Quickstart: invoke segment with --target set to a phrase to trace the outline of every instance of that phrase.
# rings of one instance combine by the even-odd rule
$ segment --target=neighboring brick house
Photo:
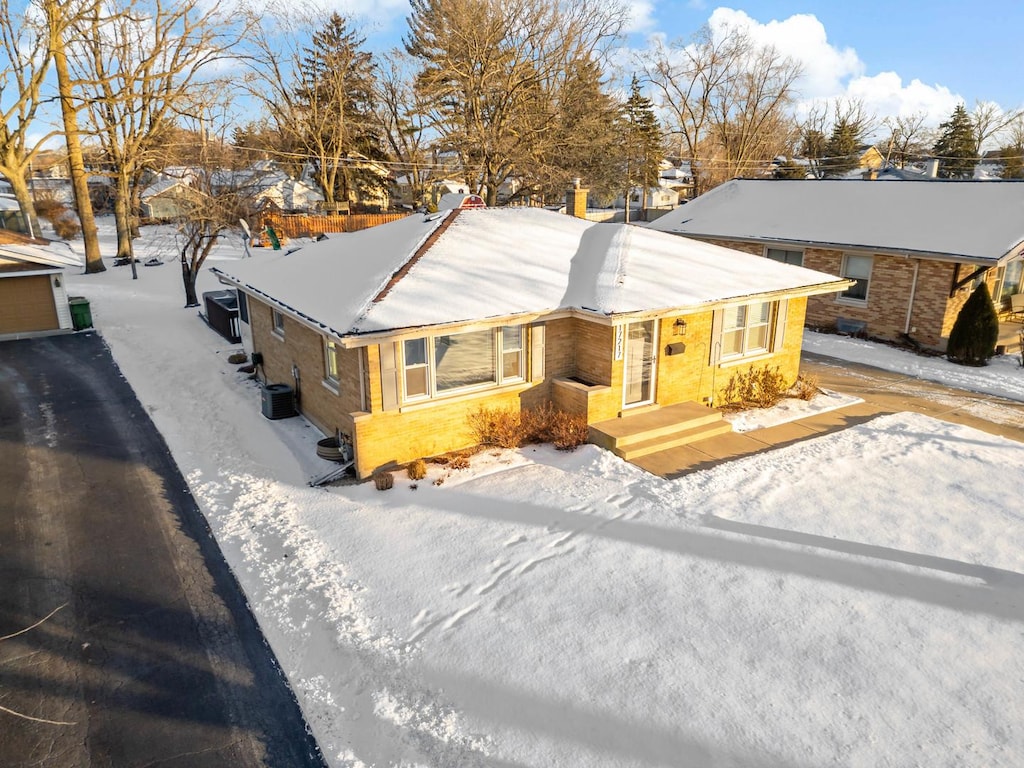
[[[928,347],[943,350],[956,317],[973,288],[982,280],[988,283],[998,310],[1008,312],[1010,296],[1021,292],[1024,245],[1024,182],[927,180],[890,183],[850,180],[736,180],[722,185],[650,224],[650,228],[698,239],[812,269],[838,274],[856,282],[852,287],[833,296],[817,296],[808,300],[807,324],[863,330],[872,336],[896,341],[907,336]]]
[[[73,324],[63,274],[64,266],[82,266],[80,261],[64,243],[52,243],[0,229],[0,337],[15,338],[40,332],[72,329]]]
[[[287,255],[269,253],[213,269],[221,281],[239,290],[265,382],[297,386],[301,412],[327,434],[342,433],[354,445],[356,473],[364,478],[376,469],[471,446],[475,442],[466,417],[480,407],[520,410],[549,403],[594,422],[617,419],[623,413],[686,402],[710,404],[733,375],[764,364],[777,365],[789,383],[797,379],[806,297],[842,290],[850,283],[828,274],[778,264],[745,254],[628,225],[597,224],[537,208],[454,210],[410,217],[362,231],[337,235]],[[574,190],[569,210],[585,209],[583,190]]]

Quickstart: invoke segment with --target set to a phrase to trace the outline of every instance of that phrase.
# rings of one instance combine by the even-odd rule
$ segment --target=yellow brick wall
[[[508,390],[484,392],[402,410],[380,411],[356,418],[354,435],[356,466],[359,477],[369,477],[376,469],[404,464],[419,458],[432,456],[473,446],[477,442],[468,424],[468,415],[479,408],[521,410],[522,388]]]
[[[574,317],[547,322],[545,337],[545,380],[387,411],[383,410],[379,346],[356,350],[339,350],[341,393],[337,395],[320,385],[323,375],[322,336],[285,316],[285,338],[283,342],[271,332],[271,308],[255,300],[249,303],[255,350],[263,353],[267,382],[293,384],[292,365],[300,368],[301,410],[308,419],[329,434],[338,429],[353,438],[358,476],[366,478],[376,469],[404,464],[413,460],[473,446],[475,438],[468,426],[468,414],[482,407],[518,410],[549,402],[573,412],[586,414],[590,423],[617,417],[622,409],[624,361],[614,360],[615,328]],[[755,365],[778,365],[789,383],[795,380],[799,367],[800,343],[806,300],[790,301],[783,350],[769,358],[727,368],[709,366],[712,312],[686,316],[686,334],[675,335],[674,316],[660,320],[655,402],[665,405],[711,397],[725,386],[731,376]],[[552,385],[555,378],[577,376],[599,386],[589,388]],[[363,385],[368,410],[360,413],[359,356],[365,360]],[[684,353],[670,356],[664,354],[668,343],[686,343]]]
[[[263,354],[266,383],[280,383],[295,387],[296,383],[291,369],[294,365],[299,371],[299,408],[306,417],[325,433],[332,434],[339,429],[346,434],[351,434],[352,424],[351,413],[360,409],[359,356],[363,354],[362,350],[338,350],[339,380],[338,394],[323,386],[325,363],[323,355],[323,336],[285,315],[284,320],[284,340],[272,332],[271,308],[267,305],[249,298],[250,321],[253,334],[254,350]]]

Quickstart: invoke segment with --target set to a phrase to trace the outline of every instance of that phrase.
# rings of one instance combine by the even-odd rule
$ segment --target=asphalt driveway
[[[284,678],[164,442],[113,361],[100,335],[89,333],[0,342],[0,639],[0,721],[0,766],[162,766],[320,766],[324,764]],[[54,612],[49,618],[28,631],[9,637]]]

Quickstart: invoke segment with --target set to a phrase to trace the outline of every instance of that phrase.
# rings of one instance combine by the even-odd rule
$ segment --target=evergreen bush
[[[994,355],[999,331],[997,313],[992,301],[987,284],[982,281],[961,309],[950,333],[946,353],[949,360],[963,365],[982,366]]]

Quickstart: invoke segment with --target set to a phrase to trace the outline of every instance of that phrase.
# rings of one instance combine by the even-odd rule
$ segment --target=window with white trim
[[[337,389],[339,382],[339,373],[336,341],[330,338],[324,337],[323,342],[324,366],[324,381],[328,384]]]
[[[271,309],[272,317],[272,330],[274,334],[282,338],[285,336],[284,317],[282,313],[275,309]]]
[[[405,401],[429,398],[525,380],[524,326],[515,325],[482,330],[432,336],[404,340],[401,344],[401,379]]]
[[[866,304],[873,263],[873,257],[869,256],[846,254],[843,258],[841,277],[857,281],[855,285],[840,293],[839,297],[844,300]]]
[[[768,259],[782,263],[798,266],[803,266],[803,259],[804,253],[800,250],[789,250],[774,248],[767,248],[765,255]]]
[[[776,305],[771,301],[730,307],[723,310],[721,341],[721,360],[728,360],[768,353],[771,348],[771,334]]]

